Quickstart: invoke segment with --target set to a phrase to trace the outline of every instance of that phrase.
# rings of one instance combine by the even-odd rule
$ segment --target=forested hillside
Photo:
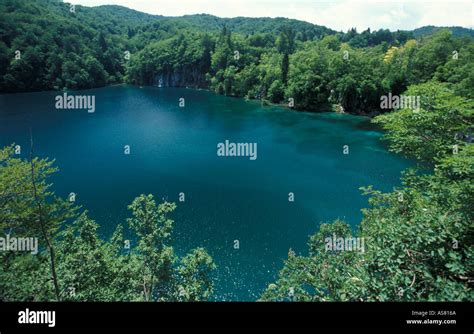
[[[88,88],[124,82],[140,85],[184,86],[208,88],[220,94],[260,99],[276,103],[286,103],[292,98],[295,109],[314,110],[329,110],[333,108],[352,113],[372,114],[380,112],[380,96],[389,92],[399,94],[410,85],[434,79],[447,83],[456,93],[471,96],[474,77],[472,62],[473,39],[467,35],[460,37],[462,28],[453,28],[455,32],[429,27],[412,32],[383,30],[357,32],[355,28],[343,33],[305,22],[282,18],[220,18],[205,14],[180,17],[166,17],[146,14],[118,6],[74,7],[56,0],[27,1],[7,0],[0,4],[1,21],[0,26],[0,89],[5,92]]]
[[[446,26],[445,28],[441,27],[429,26],[425,26],[413,30],[413,35],[417,38],[425,36],[428,36],[442,29],[446,29]],[[461,37],[467,35],[471,37],[474,37],[474,30],[456,26],[455,27],[451,27],[447,28],[453,33],[453,35],[457,37]]]

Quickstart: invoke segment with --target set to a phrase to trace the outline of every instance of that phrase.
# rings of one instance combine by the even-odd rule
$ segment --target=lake
[[[399,184],[400,171],[412,163],[390,153],[380,140],[381,134],[368,118],[341,114],[297,112],[275,106],[262,107],[259,102],[221,96],[205,91],[180,88],[135,87],[123,85],[69,93],[95,95],[95,111],[55,109],[55,96],[63,93],[52,92],[0,95],[0,145],[19,144],[23,148],[21,156],[26,158],[29,153],[29,128],[33,129],[35,155],[54,158],[60,170],[52,179],[56,193],[64,198],[73,191],[76,195],[76,203],[82,205],[101,226],[100,232],[103,237],[109,237],[118,223],[124,223],[128,213],[126,207],[137,195],[152,193],[156,199],[176,202],[173,245],[178,256],[199,245],[206,248],[217,263],[215,298],[219,300],[255,300],[276,277],[290,248],[298,254],[307,254],[308,237],[317,231],[319,224],[341,218],[356,228],[362,217],[360,209],[367,206],[367,198],[362,196],[358,187],[370,185],[387,192]],[[216,147],[227,140],[234,143],[257,143],[257,158],[218,156]],[[179,193],[184,193],[185,201],[179,202]],[[130,149],[130,154],[123,154],[126,144]],[[295,201],[289,201],[289,193],[293,193]],[[183,109],[179,104],[181,97],[185,103]],[[235,250],[236,239],[240,247]]]

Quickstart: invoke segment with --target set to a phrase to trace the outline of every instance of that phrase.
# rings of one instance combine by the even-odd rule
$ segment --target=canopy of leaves
[[[390,93],[399,95],[410,85],[428,81],[432,79],[446,83],[456,94],[472,98],[472,88],[474,81],[472,50],[474,46],[472,35],[459,33],[459,29],[428,29],[429,33],[417,34],[418,40],[409,32],[383,30],[358,32],[354,28],[343,34],[310,23],[282,18],[220,18],[205,14],[180,17],[166,17],[142,13],[119,6],[75,7],[57,0],[7,0],[0,2],[0,90],[7,92],[92,88],[113,83],[126,82],[139,85],[153,85],[208,88],[221,94],[268,100],[275,103],[285,103],[292,97],[298,110],[330,110],[335,106],[346,112],[371,115],[380,113],[380,96]],[[273,69],[268,69],[271,58]]]
[[[262,300],[340,301],[471,301],[474,297],[472,286],[474,263],[474,150],[472,143],[472,101],[456,96],[443,85],[431,83],[410,86],[406,94],[419,94],[422,98],[421,111],[401,110],[375,118],[387,131],[386,138],[390,141],[391,149],[424,162],[428,161],[433,168],[431,173],[414,169],[406,171],[402,179],[404,185],[392,192],[383,193],[370,187],[363,188],[364,194],[369,196],[370,207],[363,210],[363,219],[355,236],[364,240],[364,251],[325,249],[326,238],[333,235],[343,238],[352,237],[350,226],[340,221],[321,225],[318,232],[309,239],[309,256],[298,256],[290,254],[276,282],[269,285],[262,296]],[[452,149],[452,145],[457,145],[456,151]]]
[[[204,248],[196,248],[180,259],[174,254],[174,248],[169,244],[174,221],[169,217],[177,206],[173,203],[156,204],[152,195],[141,195],[130,204],[131,217],[127,219],[128,229],[120,225],[108,241],[98,237],[98,224],[88,217],[88,213],[55,196],[46,180],[56,171],[51,160],[33,158],[32,162],[15,157],[13,146],[0,150],[0,229],[2,236],[39,238],[39,253],[12,251],[0,251],[0,301],[47,301],[56,299],[52,280],[50,263],[51,257],[44,235],[48,237],[51,246],[54,250],[55,269],[60,290],[59,299],[71,301],[191,301],[207,300],[212,297],[214,261]],[[40,213],[46,229],[46,235],[41,230]],[[128,234],[130,239],[125,239],[124,234]],[[31,168],[34,163],[34,176]],[[36,198],[33,190],[36,186]]]

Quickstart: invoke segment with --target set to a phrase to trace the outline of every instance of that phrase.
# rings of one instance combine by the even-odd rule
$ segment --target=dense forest
[[[428,26],[414,31],[365,30],[359,33],[354,28],[344,33],[305,22],[281,18],[243,18],[223,19],[204,14],[172,18],[141,13],[118,6],[101,6],[92,8],[75,6],[53,0],[32,1],[6,0],[0,3],[1,21],[0,25],[0,90],[6,92],[92,88],[109,84],[125,82],[134,84],[208,88],[220,94],[260,99],[265,102],[286,103],[291,98],[296,109],[313,110],[341,110],[351,113],[375,114],[380,112],[380,96],[388,93],[399,94],[410,85],[434,79],[447,84],[458,94],[471,97],[474,80],[473,65],[473,34],[472,30],[456,27],[446,30]]]
[[[339,220],[322,226],[309,240],[309,255],[303,256],[290,252],[278,279],[263,292],[262,300],[291,300],[302,301],[473,300],[474,236],[474,102],[474,43],[472,31],[462,28],[441,29],[434,27],[423,27],[412,32],[380,30],[337,32],[328,28],[290,19],[223,19],[207,15],[194,15],[174,18],[144,14],[118,6],[76,7],[54,0],[31,1],[5,0],[0,2],[0,92],[15,92],[90,88],[117,83],[206,88],[222,94],[288,105],[292,100],[296,109],[315,111],[342,111],[351,113],[377,115],[373,121],[383,127],[390,150],[419,161],[419,167],[404,171],[402,186],[389,193],[383,193],[369,186],[361,190],[369,197],[370,207],[363,210],[364,217],[355,235],[368,241],[365,252],[326,251],[324,239],[331,235],[352,236],[351,226]],[[36,256],[9,252],[0,252],[0,300],[162,300],[194,301],[212,298],[214,261],[204,249],[198,248],[179,259],[169,242],[173,224],[170,216],[175,208],[173,203],[156,203],[151,195],[137,197],[129,206],[130,216],[124,225],[119,225],[110,240],[102,240],[97,233],[98,226],[83,209],[55,196],[48,179],[56,170],[51,160],[38,158],[20,159],[14,155],[14,146],[0,150],[0,230],[6,233],[13,230],[16,236],[41,235],[41,252]],[[381,113],[380,97],[389,93],[422,97],[419,110],[403,109]]]

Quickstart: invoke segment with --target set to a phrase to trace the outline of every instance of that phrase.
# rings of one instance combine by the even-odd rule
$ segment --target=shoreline
[[[79,92],[109,87],[124,86],[131,86],[141,88],[147,87],[164,88],[175,88],[190,89],[209,92],[214,94],[232,98],[242,99],[246,101],[253,101],[261,104],[262,107],[278,107],[294,112],[315,113],[313,114],[322,113],[332,113],[344,115],[367,117],[371,119],[382,113],[351,113],[336,111],[341,106],[338,104],[329,104],[329,110],[315,110],[297,109],[289,106],[285,103],[275,103],[265,99],[254,99],[243,96],[239,96],[219,94],[208,88],[203,88],[188,86],[171,86],[161,87],[154,85],[137,85],[129,83],[116,83],[102,86],[73,90],[64,89],[60,90],[42,90],[34,91],[12,92],[0,92],[0,96],[22,94],[44,93],[55,92],[59,93],[70,92]]]

